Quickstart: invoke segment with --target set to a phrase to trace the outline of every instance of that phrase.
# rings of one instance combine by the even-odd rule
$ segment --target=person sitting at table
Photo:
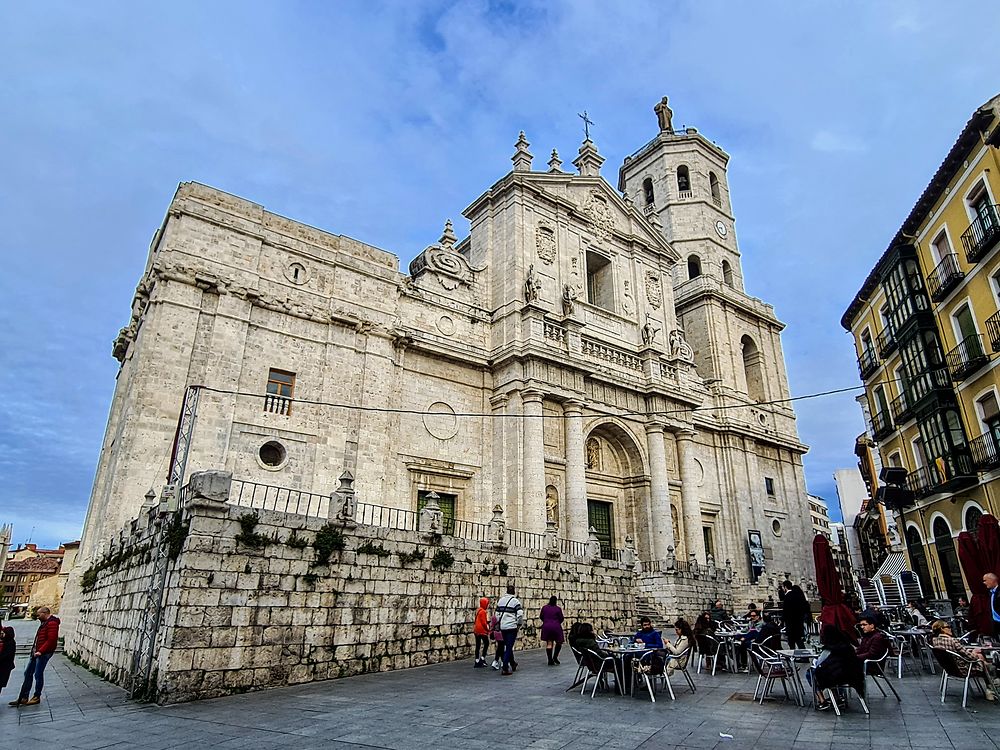
[[[679,618],[674,622],[674,627],[677,638],[672,644],[668,639],[664,645],[664,650],[676,658],[670,658],[666,667],[668,675],[672,675],[675,669],[681,669],[686,667],[695,638],[691,625],[684,618]],[[680,659],[675,657],[684,654]]]
[[[598,645],[592,623],[582,622],[580,623],[574,623],[570,630],[569,637],[570,646],[578,653],[583,654],[589,651],[593,651],[600,655],[604,655],[604,650]]]
[[[751,601],[747,605],[747,611],[745,616],[749,617],[750,613],[753,612],[757,613],[759,616],[759,611],[758,607],[756,603]]]
[[[985,675],[990,687],[986,691],[986,700],[995,701],[1000,691],[996,671],[988,661],[982,650],[977,648],[969,649],[955,637],[949,624],[942,620],[935,620],[931,626],[932,637],[931,642],[932,647],[943,649],[957,653],[967,659],[976,663],[975,669]]]
[[[736,648],[735,652],[737,664],[737,667],[745,671],[749,671],[748,653],[751,644],[758,640],[761,624],[760,614],[755,610],[751,610],[748,614],[748,631],[736,637]]]
[[[856,647],[856,654],[862,661],[879,659],[890,651],[890,642],[887,636],[878,629],[875,617],[871,615],[862,615],[859,621],[859,625],[862,634],[859,642]],[[876,673],[882,673],[879,668],[875,667]]]
[[[873,622],[878,630],[887,631],[890,627],[890,617],[881,609],[879,604],[873,603],[861,613],[861,618],[868,618]]]
[[[821,711],[829,710],[832,706],[823,693],[825,689],[846,685],[852,687],[861,695],[865,695],[865,678],[862,661],[858,656],[849,637],[837,627],[831,624],[823,624],[820,636],[822,650],[810,673],[815,694],[816,708]]]
[[[703,611],[696,619],[693,629],[693,633],[696,641],[702,635],[714,635],[716,628],[716,624],[708,611]]]
[[[664,648],[663,640],[661,633],[653,628],[652,622],[649,617],[643,617],[640,621],[640,630],[636,632],[633,638],[636,643],[643,643],[645,646],[655,648]]]
[[[722,600],[717,600],[711,609],[710,614],[712,620],[716,622],[725,622],[730,621],[731,617],[728,611],[724,606]]]
[[[908,600],[906,607],[915,627],[924,628],[930,626],[930,616],[928,611],[916,600]]]

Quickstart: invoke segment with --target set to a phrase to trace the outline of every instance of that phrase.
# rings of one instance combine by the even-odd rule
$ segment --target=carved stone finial
[[[590,527],[588,531],[588,539],[586,543],[586,553],[589,560],[596,561],[601,559],[601,549],[599,540],[596,534],[596,530],[594,527]]]
[[[426,497],[426,503],[420,511],[418,521],[419,531],[426,536],[433,538],[437,538],[441,536],[443,532],[443,513],[438,502],[440,498],[438,494],[432,491]]]
[[[556,149],[553,149],[548,164],[549,168],[549,172],[562,172],[561,165],[562,167],[562,162]]]
[[[547,557],[555,559],[561,556],[560,544],[557,534],[556,524],[553,518],[546,521],[545,542],[545,551]]]
[[[495,550],[505,549],[506,545],[506,528],[505,521],[503,517],[503,507],[498,504],[493,507],[492,518],[488,525],[488,534],[490,543]]]
[[[453,249],[457,239],[453,229],[453,222],[449,219],[446,220],[443,232],[438,242],[441,246],[449,250]]]
[[[356,524],[356,516],[357,506],[356,493],[353,487],[354,478],[350,470],[346,470],[339,476],[339,486],[332,496],[330,503],[330,510],[334,512],[335,519],[344,525],[353,528]]]
[[[596,146],[591,140],[587,139],[582,144],[579,150],[579,154],[573,163],[577,168],[581,176],[600,176],[600,170],[605,160],[600,154]]]
[[[526,140],[524,131],[520,131],[518,139],[515,145],[515,153],[512,157],[513,167],[514,171],[530,171],[533,157],[529,150],[530,143]]]

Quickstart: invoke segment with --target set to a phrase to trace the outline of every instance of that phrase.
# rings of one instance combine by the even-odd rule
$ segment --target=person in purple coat
[[[564,640],[563,627],[564,615],[557,603],[557,598],[553,596],[549,598],[549,603],[541,608],[540,617],[542,623],[541,638],[545,643],[549,666],[559,665],[558,655]]]

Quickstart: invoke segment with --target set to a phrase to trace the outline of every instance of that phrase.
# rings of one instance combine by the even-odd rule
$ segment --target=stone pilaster
[[[650,423],[645,426],[650,467],[650,500],[651,522],[653,529],[653,552],[656,559],[661,560],[667,557],[668,547],[675,547],[672,524],[671,503],[662,424]]]
[[[697,473],[695,466],[694,445],[694,431],[682,431],[677,434],[677,444],[680,469],[683,527],[686,551],[700,561],[705,561],[705,552],[701,511],[695,480]]]
[[[567,538],[583,542],[588,539],[588,513],[586,493],[586,468],[585,445],[583,426],[582,403],[575,401],[566,401],[564,407],[566,434],[566,497],[565,526]]]
[[[523,436],[523,494],[521,500],[521,525],[523,530],[535,533],[544,533],[546,520],[545,497],[545,476],[542,395],[541,391],[527,390],[522,392]]]

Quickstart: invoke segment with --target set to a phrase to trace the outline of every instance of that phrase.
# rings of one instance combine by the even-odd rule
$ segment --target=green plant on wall
[[[317,531],[313,545],[316,555],[313,565],[316,566],[327,564],[333,552],[339,552],[345,549],[346,543],[341,530],[332,524],[326,524]]]
[[[425,554],[423,550],[419,548],[415,548],[411,553],[403,552],[397,552],[401,565],[406,565],[425,559]]]
[[[445,570],[451,568],[455,561],[454,557],[447,549],[438,549],[431,561],[431,567],[437,570]]]
[[[300,550],[306,548],[309,544],[306,538],[298,536],[297,530],[293,529],[285,543],[291,548]]]
[[[247,548],[254,549],[263,549],[271,540],[266,536],[255,531],[260,519],[258,512],[247,512],[239,516],[238,521],[241,531],[235,536],[235,541]]]
[[[165,535],[165,539],[168,549],[168,555],[170,560],[176,560],[181,553],[182,549],[190,528],[190,522],[182,521],[180,511],[174,513],[166,530]]]
[[[498,563],[498,571],[500,576],[506,577],[508,574],[508,565],[506,561],[500,560]]]
[[[371,540],[367,540],[357,548],[356,552],[360,554],[367,554],[377,556],[381,558],[390,556],[391,552],[380,544],[374,544]]]

